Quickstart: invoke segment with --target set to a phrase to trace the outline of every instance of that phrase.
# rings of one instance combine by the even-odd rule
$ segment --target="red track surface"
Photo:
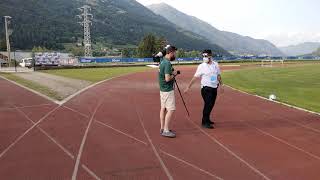
[[[189,94],[185,96],[187,104],[191,113],[191,118],[187,117],[181,100],[177,92],[177,111],[171,127],[177,132],[177,139],[167,139],[159,136],[159,108],[160,104],[156,70],[113,79],[94,87],[79,95],[63,105],[59,106],[10,83],[0,78],[0,175],[1,179],[16,180],[30,179],[34,180],[53,179],[175,179],[189,180],[200,179],[285,179],[312,179],[316,180],[320,179],[320,116],[293,109],[238,92],[227,88],[224,93],[219,96],[213,116],[217,124],[215,130],[207,130],[200,128],[202,101],[200,97],[199,87],[195,86]],[[182,75],[177,79],[182,89],[192,76],[194,68],[182,68]]]

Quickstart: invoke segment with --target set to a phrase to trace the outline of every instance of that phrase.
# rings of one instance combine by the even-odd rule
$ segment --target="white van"
[[[33,59],[31,58],[25,58],[20,61],[22,62],[18,64],[22,67],[26,67],[31,68],[32,67],[32,63]]]

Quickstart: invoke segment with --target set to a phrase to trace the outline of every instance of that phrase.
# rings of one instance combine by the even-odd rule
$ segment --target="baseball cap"
[[[174,46],[173,46],[170,45],[166,47],[166,53],[168,53],[172,52],[177,51],[177,48]]]
[[[207,50],[204,50],[202,54],[204,55],[202,56],[205,56],[212,55],[212,51],[209,49],[205,49]]]

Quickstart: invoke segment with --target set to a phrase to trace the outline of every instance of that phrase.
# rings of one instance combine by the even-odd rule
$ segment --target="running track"
[[[320,116],[293,109],[267,101],[226,88],[224,93],[219,95],[213,117],[217,124],[215,130],[206,130],[199,127],[202,107],[202,103],[197,85],[185,97],[191,113],[191,118],[187,117],[180,98],[177,93],[177,110],[175,118],[172,122],[172,127],[177,133],[177,139],[166,139],[159,136],[159,96],[156,71],[150,71],[116,78],[93,87],[60,106],[0,78],[0,178],[7,180],[44,180],[77,179],[81,180],[94,179],[148,179],[181,179],[185,180],[214,179],[236,179],[253,180],[258,179],[295,180],[320,180]],[[182,89],[192,76],[194,69],[190,68],[182,68],[182,75],[177,79]]]

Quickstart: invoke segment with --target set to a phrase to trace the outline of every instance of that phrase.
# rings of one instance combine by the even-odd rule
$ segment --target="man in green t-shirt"
[[[175,133],[171,131],[170,132],[169,125],[170,121],[174,112],[176,109],[175,105],[174,84],[175,73],[174,73],[171,62],[175,60],[175,56],[177,48],[173,46],[168,46],[166,49],[166,54],[162,61],[161,62],[159,68],[159,78],[160,94],[161,106],[160,115],[160,119],[161,127],[160,132],[162,136],[172,138],[176,137]]]

